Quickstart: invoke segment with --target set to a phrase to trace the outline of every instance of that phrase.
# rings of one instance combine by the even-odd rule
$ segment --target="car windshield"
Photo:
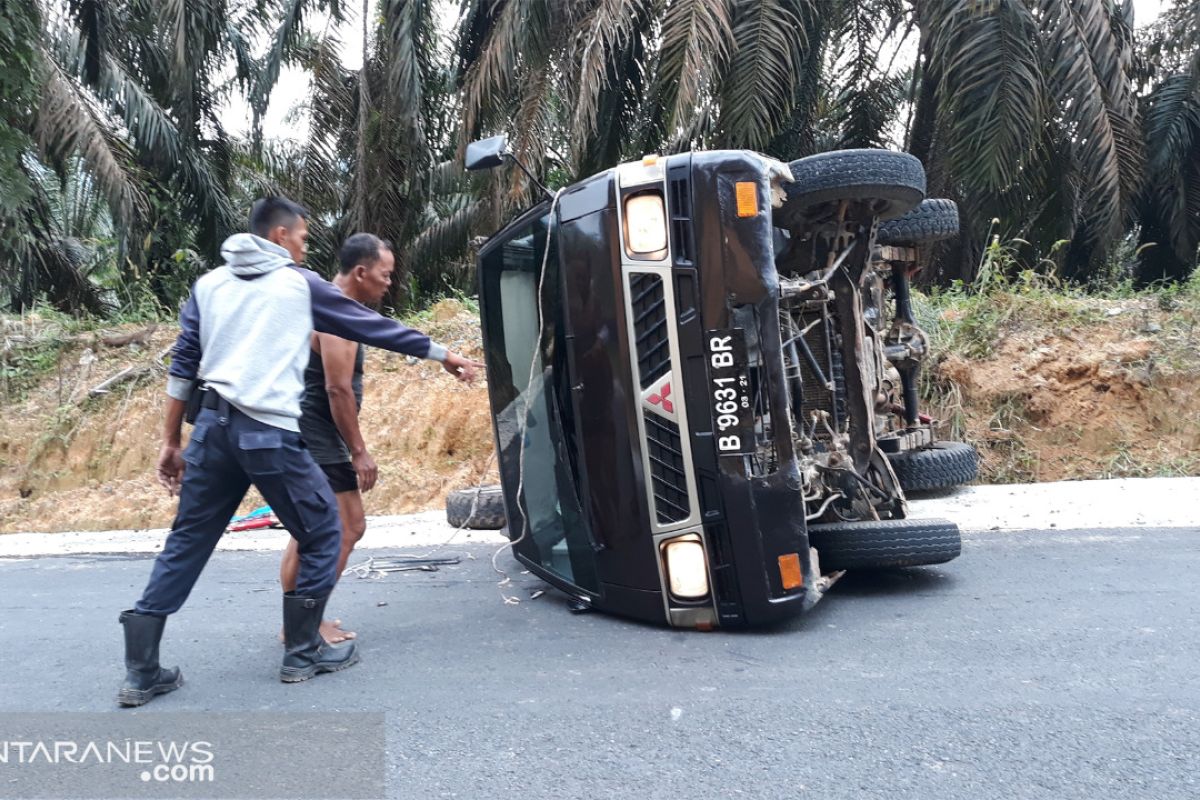
[[[572,459],[574,428],[567,384],[556,236],[551,235],[547,254],[547,214],[503,232],[501,241],[492,241],[481,261],[481,311],[485,334],[489,381],[498,442],[500,469],[511,514],[509,521],[519,555],[563,581],[591,592],[598,592],[594,550],[578,496]],[[543,262],[547,264],[540,308],[538,301],[539,276]],[[539,344],[539,317],[546,321]],[[513,508],[520,486],[520,507]]]

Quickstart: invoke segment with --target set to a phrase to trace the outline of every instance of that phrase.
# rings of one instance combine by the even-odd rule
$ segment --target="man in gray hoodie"
[[[302,443],[298,423],[311,335],[316,330],[385,349],[437,361],[459,380],[470,382],[480,364],[450,352],[421,333],[382,316],[348,297],[312,271],[302,268],[307,242],[306,211],[283,197],[258,200],[251,211],[251,233],[233,235],[221,246],[225,264],[198,279],[181,314],[181,332],[172,352],[163,445],[158,464],[159,482],[180,498],[177,515],[140,601],[119,616],[125,633],[126,680],[117,696],[121,705],[138,706],[183,684],[179,668],[163,669],[159,662],[159,645],[167,617],[182,606],[250,484],[255,485],[297,542],[300,564],[295,589],[283,595],[285,654],[279,677],[289,683],[352,666],[359,658],[355,643],[328,646],[318,632],[325,605],[335,583],[341,531],[337,505],[324,476]],[[187,450],[181,450],[181,425],[192,391],[204,391]]]

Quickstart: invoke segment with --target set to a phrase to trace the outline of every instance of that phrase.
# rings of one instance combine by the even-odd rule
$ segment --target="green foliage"
[[[946,289],[934,289],[927,293],[914,292],[914,308],[919,326],[930,335],[933,361],[952,353],[968,359],[980,359],[995,351],[1003,336],[1014,329],[1038,326],[1060,334],[1101,322],[1113,313],[1122,314],[1129,308],[1151,307],[1170,312],[1170,318],[1159,335],[1163,352],[1181,368],[1200,367],[1200,271],[1184,282],[1164,282],[1138,289],[1131,278],[1101,286],[1066,285],[1056,276],[1053,257],[1024,258],[1027,243],[1019,240],[1002,241],[995,235],[985,251],[976,281],[969,286],[958,281]],[[932,392],[937,388],[929,383],[925,388]]]
[[[0,0],[0,236],[13,234],[5,229],[5,220],[26,201],[30,193],[27,177],[20,166],[21,159],[31,148],[32,142],[21,120],[30,116],[37,94],[37,71],[36,52],[33,45],[39,26],[37,7],[25,0]]]
[[[18,401],[44,376],[57,368],[61,355],[71,336],[86,329],[86,324],[47,306],[37,306],[21,316],[0,318],[0,339],[4,340],[0,348],[0,395],[6,403]]]
[[[560,187],[644,153],[720,147],[757,149],[785,160],[839,147],[904,147],[924,160],[931,195],[956,199],[963,217],[960,242],[943,251],[942,283],[1031,285],[1032,279],[1093,287],[1184,280],[1195,269],[1200,241],[1200,6],[1176,2],[1157,25],[1134,34],[1128,4],[1104,0],[928,0],[663,0],[464,0],[457,26],[446,35],[434,0],[376,0],[355,26],[345,0],[63,0],[59,3],[0,1],[0,303],[19,310],[45,300],[60,309],[93,314],[172,314],[198,273],[218,261],[222,239],[241,228],[249,202],[265,193],[287,193],[313,210],[310,266],[328,273],[339,242],[352,231],[370,230],[395,242],[399,269],[391,304],[403,308],[472,284],[468,242],[493,230],[536,197],[537,189],[518,169],[467,178],[459,156],[466,141],[507,130],[513,150],[544,184]],[[311,80],[311,94],[294,114],[308,123],[303,141],[265,139],[261,121],[285,67],[302,69]],[[223,130],[220,109],[239,94],[249,104],[250,132],[244,141]],[[349,69],[342,58],[352,42],[365,53],[362,68]]]

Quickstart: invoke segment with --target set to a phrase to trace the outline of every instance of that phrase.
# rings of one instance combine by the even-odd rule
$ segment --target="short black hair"
[[[356,233],[347,238],[338,251],[339,270],[341,274],[348,274],[359,264],[373,263],[379,260],[383,250],[392,251],[391,243],[369,233]]]
[[[301,218],[307,219],[310,213],[302,206],[283,196],[268,196],[255,201],[250,211],[249,220],[250,231],[255,235],[265,238],[269,235],[270,231],[279,226],[292,227]]]

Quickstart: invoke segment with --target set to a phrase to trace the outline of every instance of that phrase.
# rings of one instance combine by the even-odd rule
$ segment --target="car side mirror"
[[[503,134],[492,137],[474,142],[468,145],[465,156],[464,164],[466,171],[476,171],[490,169],[502,164],[507,154],[508,136]]]

